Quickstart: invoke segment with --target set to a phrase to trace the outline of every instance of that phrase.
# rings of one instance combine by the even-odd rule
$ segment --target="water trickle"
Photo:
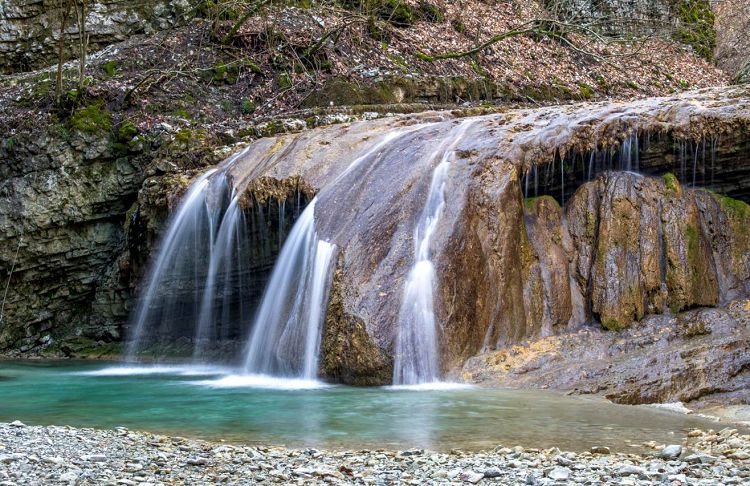
[[[436,155],[443,157],[433,172],[427,199],[414,231],[414,263],[408,275],[404,289],[398,319],[398,330],[394,360],[393,384],[398,385],[412,385],[439,381],[440,375],[433,294],[436,284],[435,268],[431,260],[430,244],[439,222],[445,203],[445,186],[450,166],[455,157],[454,149],[468,129],[472,122],[464,122],[455,129],[455,134],[436,151]]]
[[[315,198],[303,211],[282,248],[255,318],[246,351],[245,368],[246,373],[299,377],[312,380],[316,377],[322,325],[324,317],[335,246],[318,238],[315,229]]]

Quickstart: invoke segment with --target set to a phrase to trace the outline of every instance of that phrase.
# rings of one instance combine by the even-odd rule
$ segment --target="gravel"
[[[406,451],[374,450],[342,450],[292,449],[211,442],[137,432],[122,428],[99,430],[54,426],[27,426],[17,421],[10,424],[0,422],[0,486],[47,484],[67,485],[86,484],[132,485],[191,484],[255,484],[260,482],[283,484],[481,484],[516,485],[588,484],[643,485],[651,484],[688,485],[750,484],[750,437],[731,429],[690,432],[686,443],[679,445],[681,454],[678,458],[662,458],[664,449],[678,445],[645,443],[653,452],[641,454],[575,452],[563,452],[556,448],[542,450],[517,447],[498,447],[493,450],[480,452],[454,451],[443,453],[414,449]]]

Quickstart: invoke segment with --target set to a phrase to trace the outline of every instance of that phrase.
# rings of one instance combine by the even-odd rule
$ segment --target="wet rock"
[[[666,459],[675,459],[679,457],[682,453],[682,445],[666,445],[659,453],[659,457]]]
[[[607,455],[611,453],[611,451],[609,447],[599,446],[595,446],[591,448],[590,452],[593,454],[602,454]]]
[[[22,422],[18,420],[16,420],[10,423],[10,425],[11,427],[22,428],[27,426]]]
[[[570,469],[563,467],[556,467],[547,473],[547,477],[554,480],[562,481],[569,480],[571,472]]]

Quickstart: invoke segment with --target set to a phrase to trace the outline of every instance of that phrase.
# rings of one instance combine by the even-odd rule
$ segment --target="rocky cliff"
[[[0,72],[28,71],[46,66],[56,62],[58,54],[61,25],[58,9],[59,2],[52,0],[9,0],[0,4]],[[86,33],[91,51],[128,39],[134,34],[148,34],[171,27],[187,20],[191,5],[187,0],[169,1],[147,1],[98,0],[89,2],[86,26]],[[75,47],[80,35],[74,20],[62,28],[66,39],[66,58],[76,57]]]

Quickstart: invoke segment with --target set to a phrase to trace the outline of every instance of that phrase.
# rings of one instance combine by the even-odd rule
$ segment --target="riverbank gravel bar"
[[[240,485],[264,483],[285,484],[503,484],[523,485],[596,484],[640,485],[654,484],[691,485],[750,484],[750,437],[728,428],[717,431],[691,431],[683,444],[644,443],[646,452],[635,454],[613,453],[604,445],[585,452],[565,452],[554,448],[545,450],[499,446],[492,450],[477,452],[458,451],[434,452],[418,449],[400,451],[382,450],[341,450],[295,449],[203,441],[133,431],[123,428],[112,430],[81,429],[64,426],[30,426],[16,422],[0,424],[0,486],[47,484],[64,485],[101,485],[235,484]]]

